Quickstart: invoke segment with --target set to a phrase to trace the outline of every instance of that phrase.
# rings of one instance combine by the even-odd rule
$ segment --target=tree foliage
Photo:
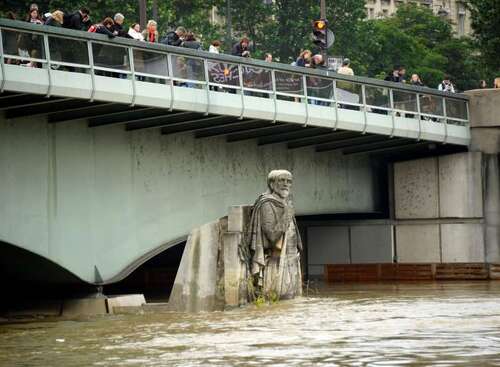
[[[482,54],[482,58],[486,63],[492,72],[500,73],[500,1],[496,0],[467,0],[468,7],[471,12],[471,25],[474,30],[474,36],[476,41],[477,41]]]

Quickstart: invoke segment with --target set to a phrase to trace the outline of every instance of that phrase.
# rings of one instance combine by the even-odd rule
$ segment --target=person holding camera
[[[445,76],[443,80],[438,86],[438,90],[451,93],[455,93],[455,89],[449,77],[447,76]]]

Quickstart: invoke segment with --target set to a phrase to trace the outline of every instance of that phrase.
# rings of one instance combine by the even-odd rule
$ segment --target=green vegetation
[[[449,75],[459,90],[477,88],[480,79],[492,80],[500,70],[500,32],[497,25],[500,14],[500,3],[496,0],[467,0],[472,16],[472,24],[475,34],[473,38],[458,38],[453,35],[451,25],[434,14],[427,8],[410,5],[401,6],[395,16],[385,19],[365,20],[364,0],[327,1],[327,10],[330,27],[335,34],[336,40],[334,45],[329,51],[330,55],[349,57],[356,75],[383,78],[394,65],[405,65],[409,76],[416,72],[427,86],[435,88],[445,75]],[[262,58],[265,52],[272,52],[276,61],[291,63],[301,50],[307,48],[315,51],[310,38],[312,20],[319,17],[319,0],[276,0],[270,5],[261,0],[231,0],[233,31],[235,38],[246,35],[254,41],[253,57]],[[226,25],[210,23],[210,13],[213,6],[217,6],[220,16],[226,16],[226,0],[193,0],[189,2],[177,0],[154,1],[147,0],[149,17],[158,10],[158,19],[160,33],[164,34],[167,30],[178,25],[183,25],[201,37],[206,48],[212,39],[223,40]],[[92,18],[96,21],[119,11],[125,15],[127,25],[139,19],[138,0],[97,0],[87,5],[92,11]],[[38,2],[40,9],[49,10],[62,9],[70,13],[85,3],[80,0],[43,0]],[[24,17],[31,1],[4,0],[0,5],[0,14],[5,15],[7,11],[14,10],[20,18]],[[223,51],[228,52],[232,45],[223,44]]]

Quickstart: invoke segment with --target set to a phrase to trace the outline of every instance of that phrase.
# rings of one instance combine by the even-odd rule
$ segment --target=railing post
[[[169,53],[168,55],[167,53],[167,60],[169,76],[170,76],[171,98],[169,110],[171,112],[173,111],[174,99],[174,82],[173,77],[174,79],[172,63],[171,57],[173,56]]]
[[[271,74],[272,92],[274,103],[274,114],[273,118],[272,123],[276,123],[277,119],[277,112],[278,114],[277,107],[277,98],[276,83],[275,70],[273,69],[271,69]]]
[[[395,119],[394,102],[393,93],[393,89],[390,88],[389,91],[390,106],[391,110],[392,124],[392,128],[390,136],[390,138],[393,138],[395,130]]]
[[[130,106],[130,107],[134,107],[135,105],[137,93],[136,79],[135,72],[135,68],[133,55],[133,51],[132,47],[127,47],[128,52],[129,64],[130,65],[131,75],[132,81],[131,79],[132,85],[132,89],[133,93],[132,100]]]
[[[363,110],[364,120],[364,126],[362,132],[362,134],[366,134],[367,126],[368,122],[367,121],[367,111],[366,100],[365,85],[363,84],[361,85],[362,95],[362,101],[363,107],[362,105]]]
[[[1,65],[0,65],[2,76],[2,78],[0,86],[0,93],[3,93],[6,81],[5,78],[5,59],[3,45],[3,31],[4,30],[0,29],[0,61]]]
[[[205,78],[206,82],[206,93],[207,107],[205,112],[205,116],[209,114],[210,104],[210,87],[209,82],[210,78],[209,77],[208,60],[206,59],[203,60]]]
[[[90,102],[94,101],[95,92],[96,88],[95,77],[94,62],[92,45],[91,40],[87,41],[87,45],[89,60],[91,79],[92,88],[90,98]]]
[[[307,82],[306,75],[302,75],[303,91],[304,91],[305,101],[305,108],[306,116],[304,126],[307,126],[309,121],[309,108],[308,104],[309,104],[308,98],[307,87]]]
[[[443,144],[446,144],[447,142],[448,135],[447,120],[446,102],[446,98],[444,97],[443,96],[442,106],[443,110],[444,122],[444,133]]]
[[[334,131],[336,131],[338,127],[339,120],[338,111],[338,104],[337,91],[337,87],[336,80],[333,80],[333,94],[334,100],[335,118]]]
[[[465,101],[466,110],[466,114],[467,126],[470,126],[470,116],[469,105],[469,101]]]
[[[242,65],[240,64],[238,64],[238,68],[239,80],[241,95],[241,111],[239,119],[242,120],[244,117],[245,106],[244,99],[244,89],[243,76]]]
[[[51,65],[50,52],[48,39],[48,35],[44,33],[43,37],[43,41],[45,52],[45,58],[47,62],[48,83],[48,87],[46,95],[47,99],[51,97],[52,83],[52,69]]]
[[[422,130],[421,123],[422,118],[421,113],[420,97],[420,93],[417,93],[416,96],[417,107],[418,125],[419,131],[418,129],[417,141],[420,141],[421,139]]]

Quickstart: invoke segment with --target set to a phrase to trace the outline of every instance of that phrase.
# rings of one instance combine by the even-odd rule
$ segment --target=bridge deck
[[[421,146],[433,142],[467,146],[470,140],[467,97],[459,94],[448,94],[425,88],[418,88],[366,78],[343,76],[335,73],[251,60],[123,39],[110,40],[105,36],[5,20],[0,20],[1,43],[0,48],[0,89],[3,93],[1,102],[9,117],[47,112],[50,122],[66,121],[78,118],[88,118],[90,127],[124,123],[127,130],[146,128],[160,128],[163,134],[195,132],[197,137],[208,137],[221,134],[228,135],[227,141],[258,139],[259,144],[288,143],[289,149],[315,145],[318,152],[340,149],[346,154]],[[28,62],[36,63],[38,67],[25,67]]]

